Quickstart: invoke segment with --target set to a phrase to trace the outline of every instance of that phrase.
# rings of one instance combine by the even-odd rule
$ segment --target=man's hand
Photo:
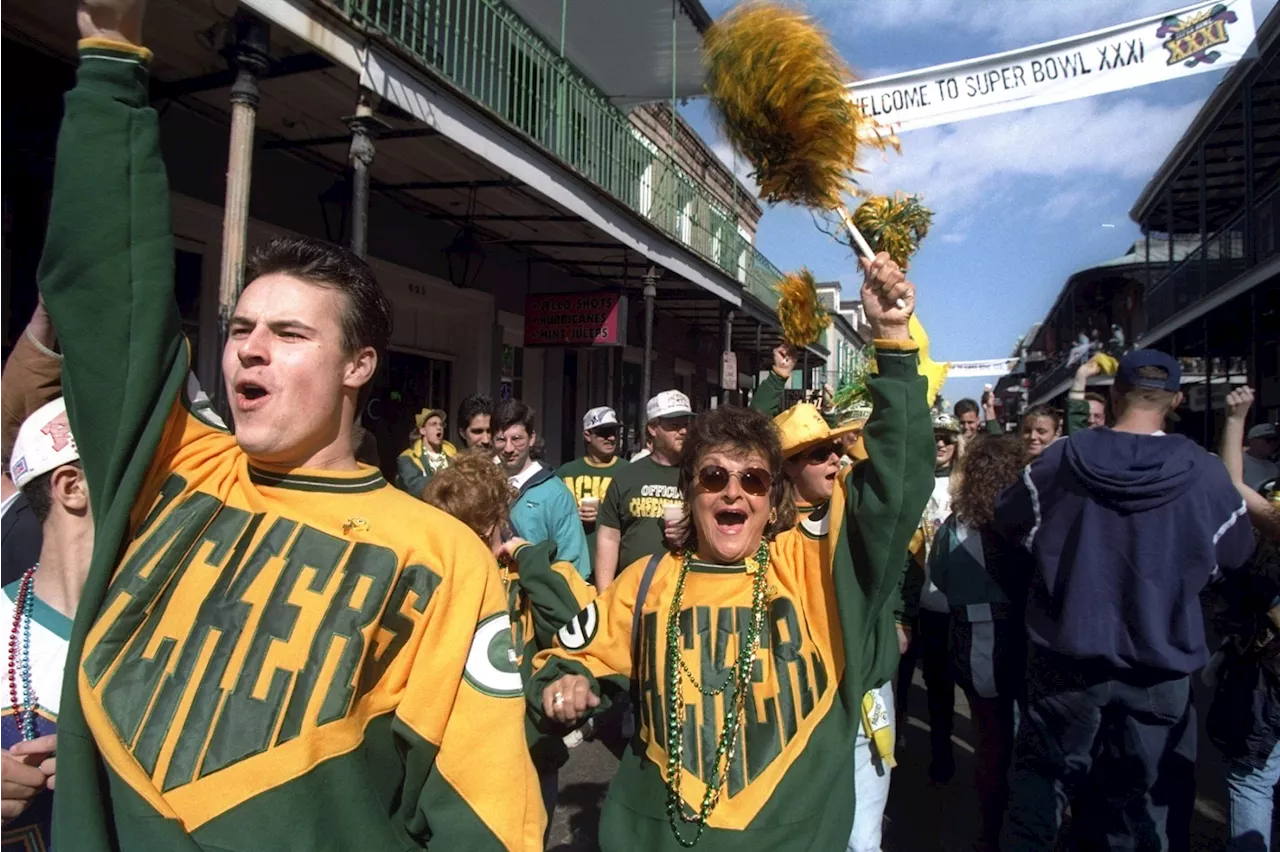
[[[583,504],[578,506],[578,513],[581,521],[585,524],[594,524],[598,517],[598,502],[591,504]]]
[[[1228,419],[1244,421],[1254,401],[1254,392],[1252,388],[1246,385],[1232,391],[1226,396],[1227,414]]]
[[[14,756],[38,767],[46,778],[45,787],[50,790],[54,790],[54,780],[56,769],[56,759],[57,737],[56,733],[47,735],[32,740],[16,743],[9,752]]]
[[[900,655],[904,655],[907,651],[910,645],[911,635],[910,629],[904,625],[898,624],[896,627]]]
[[[864,282],[861,295],[866,317],[875,339],[904,340],[910,339],[908,324],[914,309],[915,294],[913,286],[906,279],[902,271],[886,252],[879,252],[873,261],[859,259],[864,271]],[[898,301],[902,302],[904,307],[898,307]]]
[[[1070,393],[1082,394],[1086,391],[1088,380],[1101,374],[1102,368],[1096,359],[1090,358],[1083,363],[1076,371]]]
[[[102,38],[135,45],[142,45],[142,25],[145,8],[145,0],[82,0],[77,13],[77,22],[81,38]]]
[[[787,343],[783,343],[773,349],[773,372],[785,381],[790,379],[795,367],[796,359],[794,350]]]
[[[565,675],[545,688],[543,694],[543,710],[547,717],[564,724],[572,724],[584,715],[588,709],[596,707],[600,704],[600,699],[590,690],[590,683],[587,678],[579,675]]]

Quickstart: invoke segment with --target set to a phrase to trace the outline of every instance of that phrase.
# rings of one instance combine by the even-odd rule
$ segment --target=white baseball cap
[[[613,409],[606,406],[591,408],[584,416],[583,421],[583,425],[584,431],[589,431],[602,426],[615,425],[619,424],[616,413]]]
[[[691,416],[692,412],[689,399],[684,393],[674,390],[670,390],[659,393],[648,401],[646,410],[648,421],[672,417]]]
[[[1277,430],[1275,424],[1266,423],[1256,425],[1249,430],[1247,436],[1248,439],[1266,438],[1277,438]]]
[[[19,490],[34,479],[59,467],[79,460],[78,448],[70,427],[64,398],[58,398],[39,408],[21,424],[10,458],[10,477]]]

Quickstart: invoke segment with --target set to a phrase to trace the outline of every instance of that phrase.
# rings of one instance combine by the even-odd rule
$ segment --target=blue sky
[[[879,194],[899,190],[920,194],[935,213],[934,226],[913,261],[910,276],[918,288],[918,312],[930,336],[936,361],[1004,357],[1032,324],[1043,319],[1070,273],[1125,253],[1141,234],[1127,212],[1225,72],[1215,71],[1172,82],[902,134],[903,156],[868,154],[861,165],[871,172],[859,181]],[[799,3],[827,29],[838,49],[861,79],[981,56],[1082,33],[1185,6],[1178,0],[808,0]],[[841,280],[847,298],[855,298],[860,280],[851,251],[819,231],[808,211],[782,206],[766,209],[757,234],[757,247],[784,272],[806,264],[819,280]],[[680,111],[720,157],[744,175],[750,168],[734,160],[704,100],[691,100]],[[949,400],[980,395],[985,380],[948,381],[942,394]],[[704,7],[717,18],[735,4],[729,0],[703,0]],[[1277,0],[1252,0],[1256,24],[1260,24]]]

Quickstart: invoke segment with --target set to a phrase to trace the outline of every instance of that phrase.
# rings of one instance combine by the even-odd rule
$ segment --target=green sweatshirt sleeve
[[[917,351],[886,348],[877,343],[878,372],[867,382],[874,408],[863,432],[869,458],[853,470],[848,479],[846,512],[834,552],[835,589],[843,627],[848,676],[841,685],[853,707],[865,691],[878,684],[869,683],[874,672],[885,667],[879,655],[896,656],[896,646],[870,641],[890,597],[899,593],[908,547],[933,489],[934,442],[928,405],[926,380],[918,374]]]
[[[1065,434],[1069,435],[1079,432],[1087,431],[1089,427],[1090,406],[1087,400],[1079,400],[1068,398],[1066,405],[1066,411]]]
[[[420,499],[432,476],[416,463],[412,456],[412,450],[406,450],[397,459],[397,474],[396,485],[402,490],[411,495]]]
[[[783,403],[785,399],[786,381],[771,369],[768,376],[762,381],[752,397],[749,407],[763,413],[772,418],[783,412]]]
[[[571,563],[560,562],[561,570],[557,570],[556,545],[552,540],[522,547],[516,551],[515,558],[519,567],[518,582],[528,597],[534,621],[534,630],[538,649],[544,649],[552,646],[556,632],[584,609],[595,597],[595,589],[580,577]]]
[[[54,830],[65,849],[105,849],[113,847],[108,794],[102,786],[102,765],[79,704],[79,664],[85,637],[98,611],[128,531],[129,515],[163,431],[169,409],[186,375],[186,361],[173,291],[174,252],[169,213],[169,186],[160,153],[157,114],[148,107],[148,52],[90,39],[81,43],[76,85],[67,95],[59,135],[48,231],[37,278],[64,353],[63,374],[64,395],[92,497],[96,546],[70,640],[58,724],[59,787],[54,806]]]
[[[999,435],[1004,435],[1004,430],[1003,426],[998,419],[988,419],[985,423],[985,428],[988,434]]]

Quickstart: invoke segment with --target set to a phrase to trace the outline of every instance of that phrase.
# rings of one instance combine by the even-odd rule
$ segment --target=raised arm
[[[1254,401],[1254,393],[1251,387],[1243,386],[1230,392],[1226,398],[1227,414],[1219,449],[1219,455],[1237,489],[1246,488],[1243,476],[1243,447],[1245,436],[1245,427],[1249,411]]]
[[[791,347],[784,343],[773,350],[773,366],[768,376],[762,381],[752,397],[749,407],[759,411],[770,417],[775,417],[783,411],[786,386],[792,375],[795,364],[795,357]]]
[[[120,480],[137,455],[146,462],[186,371],[173,286],[174,252],[169,213],[169,186],[160,152],[157,114],[148,105],[150,51],[140,46],[141,4],[98,2],[82,8],[78,19],[82,37],[76,86],[66,95],[65,112],[59,135],[49,225],[38,276],[40,288],[59,335],[64,355],[63,386],[97,516],[107,508],[96,495],[115,495]]]
[[[877,370],[867,381],[874,407],[863,432],[869,460],[856,467],[849,478],[848,522],[854,563],[866,588],[879,587],[883,578],[892,573],[895,589],[907,549],[932,490],[934,449],[926,379],[918,374],[917,344],[909,337],[908,324],[914,305],[914,290],[887,255],[879,256],[868,268],[863,300],[875,339]],[[900,299],[906,307],[895,306]]]
[[[3,420],[0,430],[3,446],[1,455],[6,460],[10,457],[13,445],[22,422],[36,410],[61,394],[62,356],[54,351],[57,337],[41,299],[26,328],[14,347],[4,368],[3,379],[0,383],[0,408]]]
[[[1090,358],[1077,369],[1068,396],[1066,408],[1065,433],[1069,435],[1088,430],[1089,404],[1085,397],[1089,380],[1102,372],[1101,366],[1096,359]]]

